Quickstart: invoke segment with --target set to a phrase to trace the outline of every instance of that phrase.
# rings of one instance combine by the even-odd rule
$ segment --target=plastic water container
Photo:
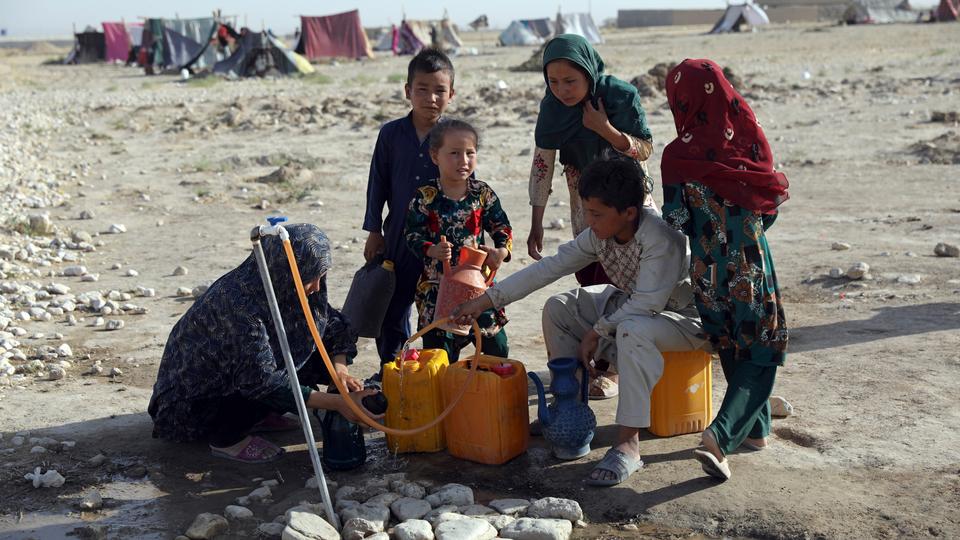
[[[526,451],[529,443],[529,423],[526,370],[521,362],[481,354],[477,371],[459,402],[443,422],[448,452],[455,457],[480,463],[496,465],[504,463]],[[454,399],[469,374],[471,359],[452,364],[444,373],[442,386],[445,406]]]
[[[707,427],[712,419],[712,390],[711,355],[703,350],[679,352],[663,352],[664,360],[664,373],[651,393],[651,424],[648,431],[658,436],[670,436],[701,432]]]
[[[399,359],[385,365],[383,375],[383,392],[389,404],[385,418],[385,425],[392,428],[409,429],[420,427],[435,419],[444,410],[441,386],[441,379],[449,364],[446,351],[442,349],[427,349],[420,352],[417,358],[403,361]],[[445,449],[445,443],[442,425],[437,425],[413,436],[400,436],[386,435],[388,450],[393,453],[428,452],[436,452]],[[413,358],[414,354],[406,357]]]

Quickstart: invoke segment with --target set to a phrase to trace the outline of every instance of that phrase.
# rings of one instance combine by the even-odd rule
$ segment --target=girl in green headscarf
[[[529,255],[536,260],[540,260],[543,243],[543,219],[545,207],[551,191],[557,150],[570,193],[571,225],[575,237],[587,228],[582,211],[578,188],[581,171],[610,148],[641,163],[644,173],[647,193],[651,193],[653,186],[644,162],[653,153],[652,139],[638,93],[634,86],[604,73],[604,62],[587,40],[580,35],[562,34],[550,40],[543,52],[543,61],[546,92],[540,106],[535,133],[536,144],[529,183],[530,203],[533,208],[531,229],[527,242]],[[601,266],[595,262],[575,274],[581,286],[611,283]],[[600,399],[617,396],[616,376],[611,374],[609,378],[599,376],[591,386],[591,398]],[[654,206],[649,195],[644,205]]]

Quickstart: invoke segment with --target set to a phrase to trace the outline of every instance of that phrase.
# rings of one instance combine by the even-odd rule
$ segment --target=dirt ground
[[[790,353],[774,390],[795,405],[795,415],[775,422],[769,450],[730,456],[734,477],[721,485],[705,477],[691,455],[699,437],[643,438],[644,469],[613,489],[590,489],[581,482],[614,439],[614,402],[593,402],[600,423],[590,456],[574,462],[556,462],[538,437],[526,454],[499,468],[472,464],[442,454],[389,456],[380,435],[369,435],[370,463],[356,474],[333,474],[341,485],[393,471],[439,483],[457,481],[474,487],[481,502],[503,496],[563,496],[580,501],[590,525],[574,532],[581,538],[719,536],[767,538],[960,538],[960,406],[955,395],[960,366],[960,259],[934,256],[937,242],[960,243],[959,138],[957,124],[931,120],[935,113],[960,111],[960,49],[955,24],[858,27],[777,25],[756,33],[705,37],[699,28],[610,32],[600,50],[612,74],[628,80],[659,63],[709,56],[742,77],[744,94],[761,120],[779,165],[791,181],[791,198],[769,235],[791,330]],[[369,160],[380,123],[407,112],[401,93],[407,57],[318,66],[318,75],[301,79],[179,82],[177,76],[146,77],[137,69],[104,65],[69,67],[42,64],[51,55],[0,50],[0,129],[12,132],[34,159],[4,190],[27,192],[31,181],[56,178],[68,201],[49,210],[59,234],[83,229],[94,235],[119,222],[127,233],[95,236],[102,244],[81,259],[101,279],[93,284],[72,276],[36,278],[70,285],[72,292],[153,287],[158,296],[137,299],[149,312],[121,317],[127,325],[116,332],[91,326],[93,315],[70,327],[62,320],[23,323],[31,333],[61,333],[74,350],[74,366],[59,382],[28,378],[0,387],[0,538],[60,538],[85,523],[107,524],[112,538],[171,538],[184,531],[199,511],[217,512],[254,487],[254,478],[281,478],[274,503],[251,507],[264,522],[312,493],[301,488],[311,469],[301,436],[276,437],[291,453],[273,466],[239,466],[211,458],[202,445],[175,445],[153,440],[146,408],[167,333],[191,301],[175,295],[177,288],[206,284],[239,263],[249,253],[248,231],[270,213],[319,224],[338,246],[330,276],[332,303],[339,306],[362,259],[364,196]],[[528,48],[495,48],[493,34],[466,35],[481,54],[455,58],[457,95],[449,112],[481,126],[478,174],[498,191],[516,232],[515,258],[501,270],[507,275],[531,262],[524,249],[530,217],[526,188],[541,75],[508,70],[530,57]],[[575,286],[567,279],[508,308],[511,356],[534,370],[545,370],[539,311],[546,296]],[[662,93],[644,99],[657,147],[649,165],[659,183],[659,154],[676,133]],[[72,449],[36,454],[10,443],[16,433],[77,442]],[[57,468],[67,479],[62,488],[35,489],[22,476],[38,466]],[[96,488],[106,500],[104,511],[81,514],[73,505],[84,492]],[[863,261],[872,268],[865,281],[829,277],[829,270]],[[366,377],[376,369],[372,340],[362,340],[355,373]],[[118,377],[80,375],[97,360],[124,373]],[[571,236],[568,229],[547,231],[547,252]],[[724,380],[716,365],[713,390],[715,408],[723,397]],[[568,218],[569,206],[549,206],[546,219]],[[567,199],[562,178],[557,179],[552,203]],[[23,337],[23,349],[42,346],[46,338]],[[283,165],[288,169],[281,181],[262,178]],[[108,458],[99,468],[86,462],[100,452]],[[171,275],[178,264],[190,269],[186,276]],[[847,242],[849,250],[831,250],[833,242]],[[92,220],[77,219],[84,209],[95,214]]]

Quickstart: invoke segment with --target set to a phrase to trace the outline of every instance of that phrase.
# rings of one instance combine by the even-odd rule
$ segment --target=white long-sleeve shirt
[[[693,300],[693,292],[689,277],[689,265],[690,253],[686,236],[666,224],[653,209],[643,207],[640,225],[634,237],[635,246],[614,246],[616,239],[599,240],[589,227],[571,241],[559,246],[557,254],[546,257],[495,284],[487,292],[494,305],[499,308],[518,300],[564,276],[574,273],[592,262],[599,262],[618,287],[630,295],[618,310],[600,318],[593,327],[601,336],[614,334],[619,323],[634,317],[647,317],[660,313],[695,332],[699,331],[697,324],[699,320]],[[613,267],[611,253],[624,247],[631,248],[630,261],[636,260],[636,270],[630,271]],[[635,274],[631,284],[617,283],[617,277]],[[624,263],[623,254],[617,256],[617,262]]]

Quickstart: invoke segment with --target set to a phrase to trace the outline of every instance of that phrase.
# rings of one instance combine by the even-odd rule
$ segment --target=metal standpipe
[[[275,235],[284,242],[289,240],[289,234],[282,226],[271,220],[271,226],[256,226],[251,232],[251,239],[256,260],[262,280],[286,367],[289,377],[291,387],[297,407],[311,460],[327,515],[333,526],[339,531],[340,525],[338,517],[334,510],[322,468],[313,433],[309,415],[301,392],[295,364],[292,358],[289,345],[261,243],[261,237]]]

